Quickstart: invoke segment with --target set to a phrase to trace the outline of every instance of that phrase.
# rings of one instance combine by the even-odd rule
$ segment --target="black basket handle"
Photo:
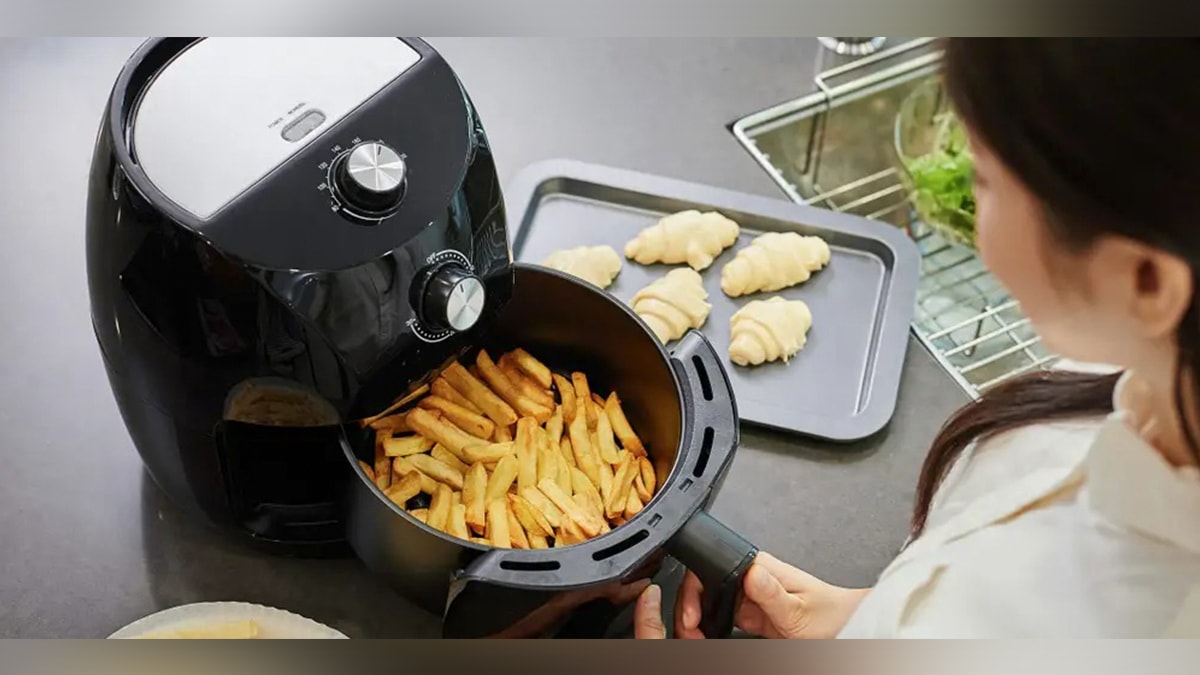
[[[699,507],[668,544],[669,552],[698,577],[703,584],[701,630],[707,638],[729,638],[732,633],[736,610],[742,595],[742,579],[758,552],[756,547],[703,510],[728,471],[739,440],[739,423],[732,385],[717,353],[709,341],[699,331],[689,331],[680,341],[670,357],[685,386],[685,415],[694,422],[685,450],[689,458],[684,470],[688,474],[678,480],[694,482],[697,490],[704,490],[706,494]]]

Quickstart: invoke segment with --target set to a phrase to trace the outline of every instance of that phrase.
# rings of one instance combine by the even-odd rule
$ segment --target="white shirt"
[[[1117,411],[1103,420],[1039,425],[1020,429],[968,449],[939,489],[926,530],[887,567],[839,637],[974,638],[1200,637],[1200,472],[1195,467],[1173,468],[1132,428],[1130,411],[1120,405],[1128,377],[1123,377],[1114,397]]]

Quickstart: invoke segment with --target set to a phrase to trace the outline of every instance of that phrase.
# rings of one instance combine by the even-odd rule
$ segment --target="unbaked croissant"
[[[621,270],[622,260],[615,250],[608,246],[581,246],[553,252],[543,260],[542,265],[558,270],[589,282],[603,289],[610,285]]]
[[[630,302],[632,309],[645,320],[660,341],[664,344],[681,337],[688,329],[702,327],[708,316],[712,306],[707,301],[708,296],[699,273],[689,268],[676,268],[637,292]]]
[[[825,240],[815,236],[803,236],[794,232],[768,232],[754,239],[752,243],[738,252],[734,259],[724,266],[721,276],[721,289],[731,298],[762,291],[773,292],[807,281],[812,273],[826,266],[830,259],[830,250]]]
[[[781,359],[786,362],[806,344],[808,331],[812,324],[812,313],[803,301],[786,299],[776,296],[766,300],[750,301],[731,317],[731,341],[729,351],[730,360],[740,366],[754,366]]]
[[[707,268],[722,251],[736,242],[740,232],[739,226],[733,221],[717,212],[702,212],[695,210],[688,210],[665,216],[654,225],[643,230],[625,246],[625,256],[641,264],[665,263],[670,264],[686,263],[697,271]]]

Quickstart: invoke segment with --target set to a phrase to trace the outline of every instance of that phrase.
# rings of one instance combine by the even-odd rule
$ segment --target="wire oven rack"
[[[896,113],[909,92],[935,79],[941,56],[934,38],[917,38],[815,75],[816,92],[745,117],[732,124],[733,135],[792,200],[874,218],[905,229],[918,245],[923,257],[914,332],[969,395],[975,396],[988,387],[1019,374],[1053,365],[1058,358],[1046,350],[1015,302],[983,266],[974,250],[947,241],[920,222],[899,179],[893,140]]]

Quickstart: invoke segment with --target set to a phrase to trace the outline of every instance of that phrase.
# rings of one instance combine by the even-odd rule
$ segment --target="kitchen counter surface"
[[[5,314],[0,332],[0,637],[102,637],[134,619],[173,605],[206,600],[241,600],[281,607],[332,625],[353,637],[433,637],[438,621],[395,595],[355,560],[301,560],[266,557],[179,515],[146,477],[113,402],[89,323],[83,244],[85,180],[100,112],[118,70],[140,39],[48,39],[0,40],[0,145],[6,152],[0,175],[0,304]],[[529,162],[550,158],[579,159],[782,198],[782,194],[732,137],[726,126],[740,116],[811,91],[820,47],[812,40],[431,39],[456,70],[479,108],[506,182]],[[714,508],[716,515],[768,551],[834,583],[868,586],[902,543],[918,467],[936,428],[966,397],[914,339],[908,352],[898,409],[891,427],[868,442],[836,447],[746,429],[733,469]]]

